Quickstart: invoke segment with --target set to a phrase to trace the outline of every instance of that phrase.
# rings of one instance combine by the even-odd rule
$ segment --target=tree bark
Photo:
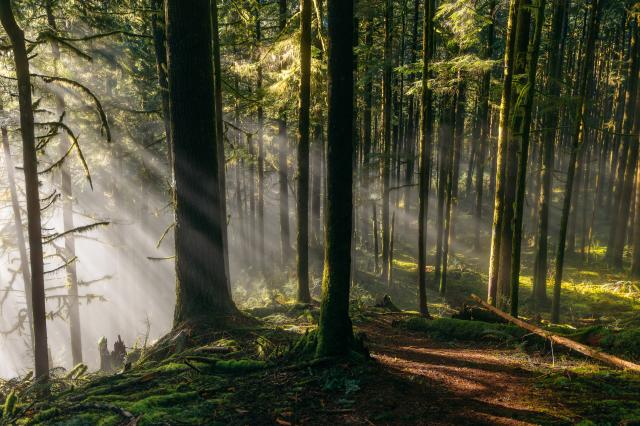
[[[558,107],[546,107],[542,120],[543,132],[542,136],[543,140],[543,164],[541,172],[542,189],[540,193],[538,227],[533,277],[533,305],[535,310],[548,302],[547,289],[548,239],[549,216],[552,194],[552,185],[554,165],[555,143],[560,112]],[[547,89],[548,97],[553,100],[557,99],[560,95],[562,82],[562,75],[563,55],[565,43],[566,27],[569,0],[556,0],[554,3],[548,67]]]
[[[500,112],[496,167],[496,181],[490,257],[487,301],[495,306],[498,292],[498,277],[500,266],[501,232],[503,224],[504,202],[504,196],[506,184],[506,167],[509,135],[508,124],[510,113],[514,57],[514,47],[515,43],[518,11],[522,0],[510,0],[507,28],[507,35],[504,59],[503,84]]]
[[[288,170],[288,141],[287,130],[286,111],[283,107],[279,113],[278,124],[278,170],[279,192],[279,210],[280,228],[281,250],[281,261],[283,266],[286,267],[290,265],[291,253],[290,235],[289,212]],[[278,24],[280,32],[284,31],[286,25],[287,13],[287,0],[279,0],[279,22]]]
[[[223,251],[225,266],[227,286],[231,292],[230,268],[228,246],[227,214],[226,199],[226,166],[224,144],[223,114],[222,99],[222,78],[219,35],[218,14],[217,0],[211,0],[212,43],[213,52],[215,113],[218,167],[221,199],[221,222],[223,237]]]
[[[631,25],[631,64],[629,72],[629,85],[635,92],[635,96],[629,96],[627,102],[634,103],[628,106],[623,125],[624,138],[628,147],[627,156],[623,178],[620,187],[620,193],[617,208],[614,212],[613,229],[615,233],[612,247],[608,247],[609,258],[612,265],[617,268],[621,268],[627,231],[627,224],[631,207],[631,202],[639,151],[639,139],[635,131],[640,109],[638,98],[638,83],[640,64],[640,32],[638,20],[636,17]]]
[[[520,148],[518,140],[524,116],[523,108],[519,107],[518,99],[522,90],[515,90],[518,86],[512,83],[511,95],[512,99],[510,104],[509,119],[507,126],[507,133],[508,149],[506,167],[506,177],[503,206],[504,210],[502,222],[498,279],[498,306],[505,310],[511,306],[512,288],[511,284],[512,272],[512,259],[514,244],[514,229],[516,194],[516,184],[518,172],[518,156]],[[527,54],[530,36],[531,6],[531,0],[521,0],[519,10],[517,15],[516,34],[513,71],[515,76],[520,76],[526,73],[527,61]],[[528,155],[528,150],[522,155]]]
[[[554,290],[552,304],[552,323],[558,323],[560,315],[560,301],[566,239],[572,192],[578,152],[584,140],[584,119],[589,99],[587,93],[587,87],[593,71],[595,51],[595,45],[599,28],[599,22],[601,14],[602,0],[592,0],[590,4],[589,21],[587,29],[587,38],[584,62],[580,76],[578,98],[580,102],[576,115],[574,135],[572,143],[567,175],[564,199],[560,227],[554,279]]]
[[[328,67],[329,100],[328,119],[327,184],[325,247],[325,255],[322,297],[318,333],[317,357],[347,355],[353,343],[352,325],[349,315],[349,300],[352,221],[352,156],[353,144],[346,141],[351,141],[353,134],[353,78],[352,65],[353,51],[352,46],[354,10],[352,1],[336,0],[328,0],[328,32],[330,45]]]
[[[419,177],[418,200],[419,207],[418,212],[418,306],[421,316],[429,317],[426,294],[426,264],[427,250],[426,246],[427,232],[427,221],[431,166],[432,124],[432,92],[428,84],[430,73],[429,63],[433,55],[433,20],[435,5],[435,0],[425,0],[423,8],[422,69],[422,83],[420,117]]]
[[[301,10],[300,67],[299,111],[298,130],[298,145],[297,149],[298,163],[298,184],[297,189],[298,229],[297,238],[298,260],[297,268],[298,276],[298,287],[297,298],[298,302],[309,303],[311,299],[309,289],[308,266],[308,247],[309,239],[308,235],[309,225],[308,219],[309,215],[309,140],[310,118],[310,81],[311,59],[311,0],[301,0]]]
[[[392,104],[393,104],[392,75],[393,59],[392,55],[393,37],[393,0],[386,0],[385,13],[384,57],[383,72],[383,147],[384,151],[382,157],[382,276],[387,278],[388,274],[389,243],[390,239],[390,221],[389,208],[391,161],[391,153],[393,117]]]
[[[264,170],[264,161],[265,157],[264,146],[264,108],[263,103],[264,99],[263,88],[263,70],[259,55],[257,59],[257,93],[258,97],[257,110],[257,149],[258,147],[257,160],[258,190],[257,207],[257,234],[258,263],[260,271],[263,275],[266,274],[265,254],[264,217],[264,189],[265,185]],[[258,48],[262,42],[261,9],[261,1],[255,3],[255,35]]]
[[[173,144],[175,187],[175,218],[176,290],[177,298],[174,316],[174,326],[189,322],[227,317],[237,313],[228,288],[224,254],[223,224],[221,224],[223,196],[221,192],[217,143],[223,143],[217,139],[215,116],[215,99],[210,1],[206,0],[193,0],[188,8],[179,0],[166,0],[168,71],[171,113],[171,136]]]
[[[491,82],[491,71],[487,71],[483,74],[480,92],[479,108],[478,108],[480,124],[480,147],[476,162],[477,163],[475,179],[476,189],[475,208],[474,212],[476,223],[474,237],[474,246],[475,250],[480,250],[480,225],[482,222],[483,198],[484,184],[485,160],[487,156],[487,152],[490,142],[490,106],[489,106]],[[491,0],[489,7],[489,16],[490,22],[485,31],[484,59],[490,59],[493,57],[493,48],[495,33],[494,15],[496,4],[496,0]]]
[[[28,231],[32,284],[32,297],[34,340],[35,376],[38,380],[47,381],[49,376],[49,367],[47,337],[42,237],[41,217],[34,123],[34,116],[32,108],[30,73],[24,33],[15,20],[10,0],[0,0],[0,22],[4,28],[11,42],[15,65],[18,84],[18,95],[20,115],[20,127],[23,144],[23,163],[25,179],[27,208]]]
[[[527,66],[527,84],[522,123],[519,131],[521,140],[519,151],[519,159],[516,192],[513,232],[513,246],[511,264],[511,315],[518,317],[520,271],[521,263],[521,255],[522,233],[526,184],[527,168],[531,125],[536,83],[536,76],[544,19],[546,0],[539,0],[535,6],[534,33],[531,43],[530,55]]]
[[[164,21],[164,13],[163,0],[152,0],[152,7],[154,10],[152,18],[152,30],[158,80],[158,84],[160,92],[164,127],[166,140],[167,152],[169,168],[172,169],[172,154],[170,128],[170,117],[169,94],[167,70],[166,35]]]

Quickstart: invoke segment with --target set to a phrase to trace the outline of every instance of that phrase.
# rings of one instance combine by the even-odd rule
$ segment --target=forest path
[[[533,371],[525,355],[513,349],[501,349],[469,343],[453,343],[435,341],[421,333],[393,327],[392,323],[399,315],[380,315],[370,321],[360,324],[358,328],[366,333],[372,357],[380,363],[379,386],[367,386],[359,397],[358,406],[364,411],[380,411],[382,405],[388,414],[387,418],[374,424],[472,424],[501,425],[554,424],[571,423],[566,409],[556,404],[552,405],[549,393],[535,386],[537,373]]]

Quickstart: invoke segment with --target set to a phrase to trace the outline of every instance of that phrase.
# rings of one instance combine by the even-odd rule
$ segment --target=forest
[[[640,425],[640,0],[0,0],[0,425],[524,425],[529,424]]]

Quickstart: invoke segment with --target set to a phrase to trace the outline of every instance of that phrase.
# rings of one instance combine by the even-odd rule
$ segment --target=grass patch
[[[588,425],[640,424],[640,401],[637,397],[640,393],[640,376],[628,373],[599,369],[592,366],[584,366],[553,373],[538,380],[537,386],[543,388],[551,390],[554,397],[573,412],[578,417],[585,418],[581,424]]]
[[[542,339],[532,335],[527,331],[515,326],[507,324],[488,323],[480,321],[470,321],[446,318],[442,318],[431,320],[418,317],[399,321],[396,325],[415,331],[420,331],[426,333],[430,336],[439,340],[482,341],[506,343],[515,343],[525,338],[538,342],[542,342]]]

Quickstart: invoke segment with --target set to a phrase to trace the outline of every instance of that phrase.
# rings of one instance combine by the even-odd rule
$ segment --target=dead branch
[[[474,301],[497,315],[518,326],[543,337],[551,341],[576,351],[586,356],[600,361],[611,366],[640,373],[640,365],[630,362],[585,345],[579,343],[567,338],[542,329],[510,315],[485,302],[473,293],[471,297]]]

